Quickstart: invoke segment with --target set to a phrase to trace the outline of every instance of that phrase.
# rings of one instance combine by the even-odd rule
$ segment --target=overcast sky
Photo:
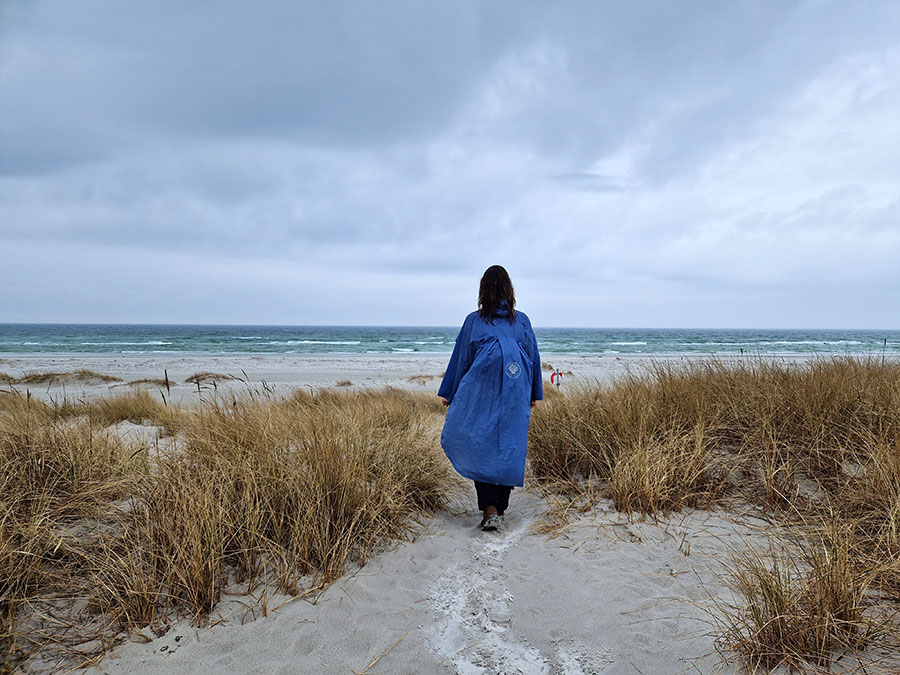
[[[357,2],[0,0],[0,321],[455,325],[474,307],[480,275],[489,264],[505,264],[516,286],[519,306],[540,326],[900,328],[900,2],[755,1],[559,2],[414,0]]]

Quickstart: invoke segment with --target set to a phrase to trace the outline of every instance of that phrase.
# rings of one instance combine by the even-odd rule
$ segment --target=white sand
[[[210,629],[195,629],[187,620],[176,624],[163,636],[148,643],[130,642],[115,649],[99,664],[105,673],[340,673],[361,672],[391,645],[370,673],[536,673],[557,674],[710,672],[724,664],[715,651],[706,616],[697,604],[707,602],[707,592],[723,595],[720,561],[730,545],[740,545],[753,531],[715,514],[698,512],[654,523],[629,520],[609,509],[599,509],[552,539],[532,531],[546,505],[539,496],[522,489],[516,490],[500,533],[483,533],[475,527],[479,516],[473,507],[459,514],[443,513],[426,522],[417,541],[396,546],[330,587],[315,603],[299,599],[262,618],[241,625],[237,618]]]
[[[248,386],[261,391],[264,384],[277,394],[285,394],[297,388],[338,387],[339,383],[351,382],[350,387],[397,387],[426,392],[436,392],[450,355],[334,355],[312,356],[280,355],[252,356],[147,356],[129,355],[43,356],[11,356],[0,359],[0,371],[17,377],[32,372],[69,372],[86,369],[120,378],[121,383],[56,382],[52,384],[16,385],[16,388],[47,400],[123,393],[130,389],[128,382],[143,379],[162,379],[166,373],[173,384],[171,396],[165,389],[152,385],[141,385],[153,392],[162,391],[173,401],[190,403],[213,391],[212,383],[204,383],[199,393],[196,385],[185,383],[185,379],[196,373],[205,371],[240,377],[243,381],[221,381],[217,383],[217,392],[245,390]],[[630,369],[642,369],[652,361],[648,356],[543,355],[543,361],[564,372],[563,387],[590,380],[606,382]],[[657,356],[655,361],[676,362],[705,357]],[[805,361],[809,356],[783,357],[793,361]],[[545,370],[544,379],[549,378],[550,372]]]

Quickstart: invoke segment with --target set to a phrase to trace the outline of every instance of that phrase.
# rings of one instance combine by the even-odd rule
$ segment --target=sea
[[[194,325],[52,324],[0,324],[0,355],[82,354],[107,355],[169,355],[394,354],[445,354],[451,351],[459,327]],[[535,332],[541,352],[546,354],[627,355],[747,354],[900,355],[900,330],[724,329],[568,328],[536,328]]]

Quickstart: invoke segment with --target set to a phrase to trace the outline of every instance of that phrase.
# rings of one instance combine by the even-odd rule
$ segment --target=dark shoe
[[[495,531],[499,528],[501,521],[499,516],[495,515],[491,515],[486,518],[482,521],[481,529],[484,531]]]

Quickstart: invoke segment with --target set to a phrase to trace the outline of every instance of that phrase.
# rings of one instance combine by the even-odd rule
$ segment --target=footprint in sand
[[[522,673],[540,675],[591,675],[604,672],[610,664],[606,650],[598,652],[579,644],[557,644],[551,656],[515,638],[511,629],[515,614],[515,599],[507,587],[504,560],[507,551],[524,537],[534,515],[530,514],[507,517],[503,530],[496,533],[482,533],[465,539],[465,544],[459,547],[459,557],[434,584],[428,596],[437,619],[430,641],[433,649],[443,661],[451,663],[459,675]]]

